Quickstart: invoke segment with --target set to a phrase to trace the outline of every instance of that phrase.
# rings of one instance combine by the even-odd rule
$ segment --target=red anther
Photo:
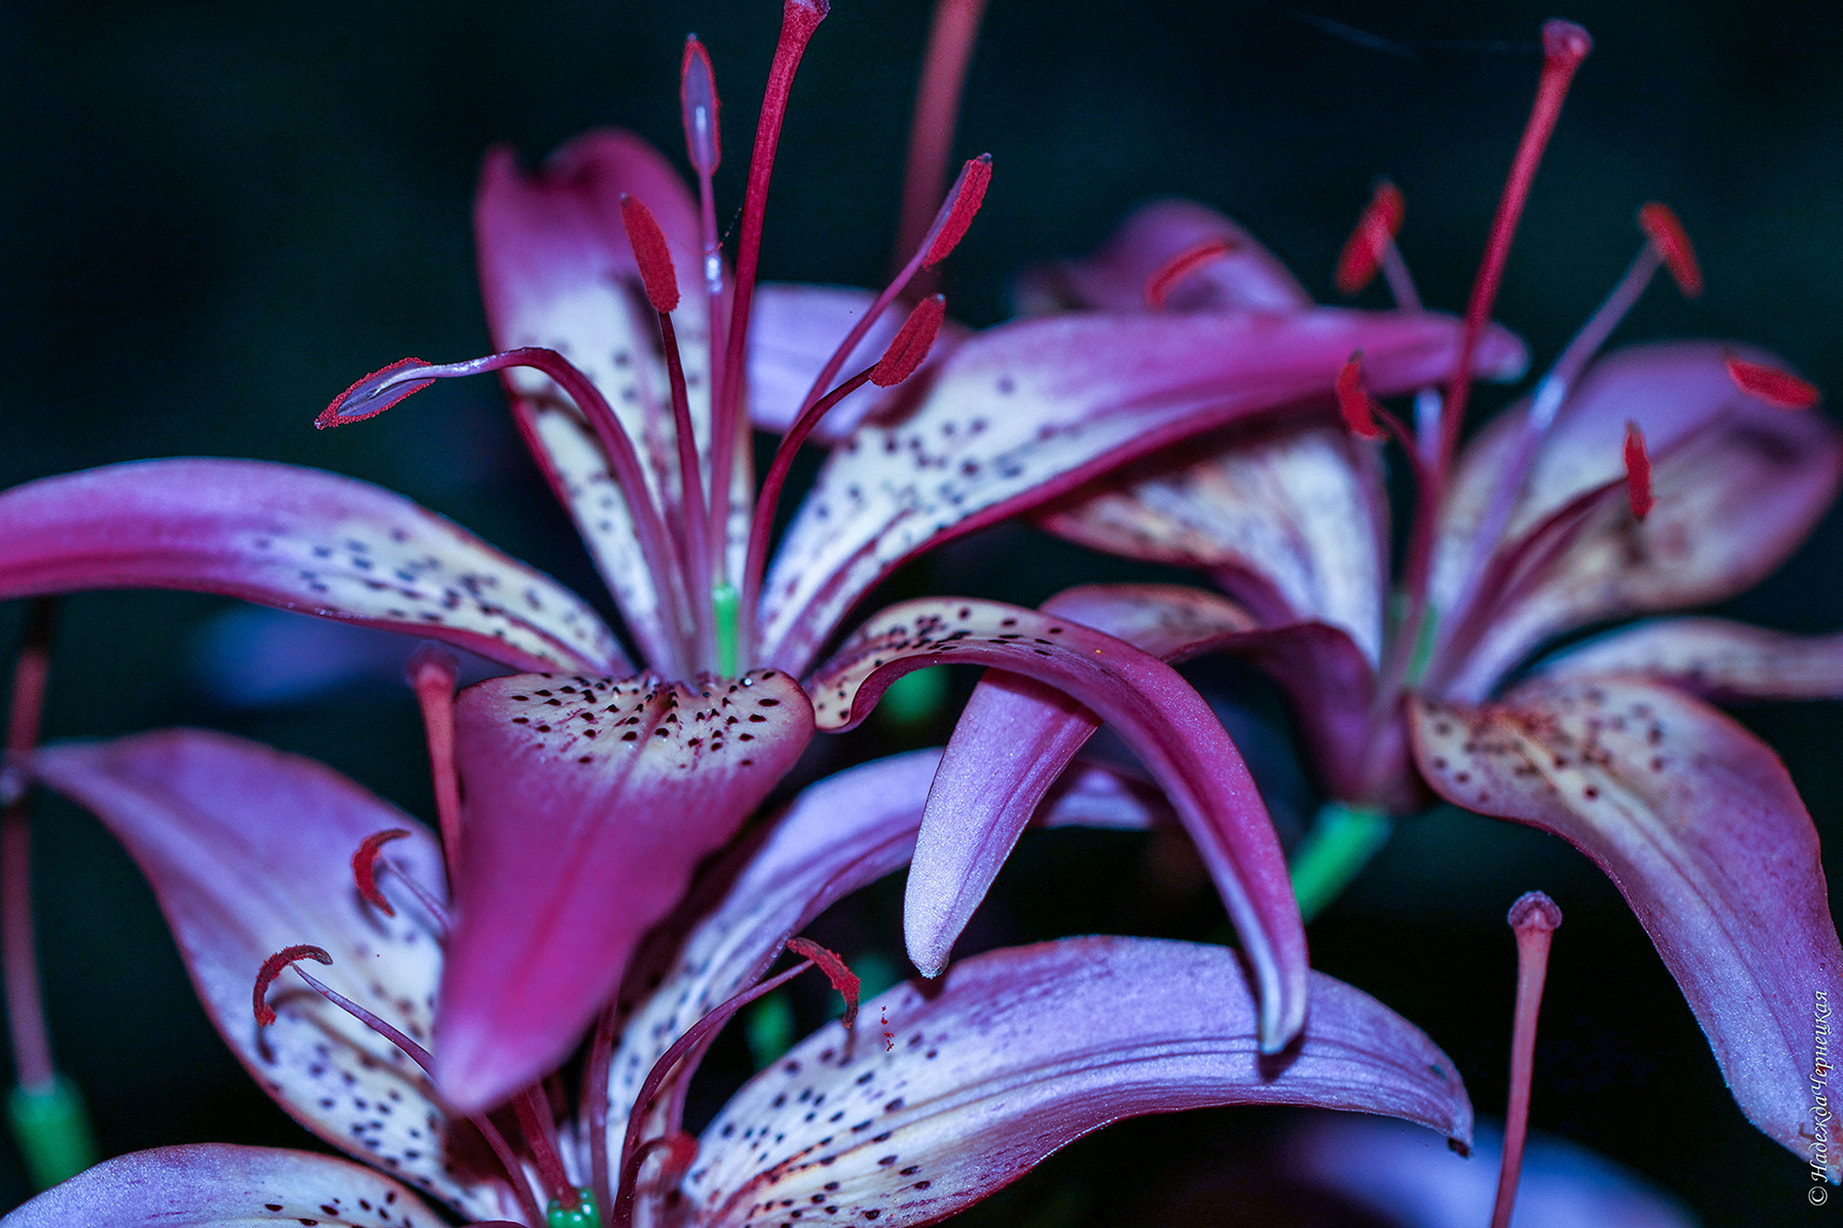
[[[1785,370],[1744,360],[1731,356],[1726,359],[1726,369],[1732,381],[1742,392],[1775,407],[1794,410],[1809,409],[1819,401],[1821,394],[1816,386]]]
[[[987,153],[969,160],[963,167],[950,194],[951,207],[935,236],[923,261],[923,268],[931,268],[947,257],[962,239],[982,203],[991,179],[991,155]]]
[[[276,1012],[266,1003],[266,993],[269,987],[285,968],[302,959],[312,959],[326,965],[334,963],[331,957],[324,949],[311,945],[303,944],[288,947],[270,956],[264,963],[258,974],[253,991],[253,1006],[255,1018],[260,1026],[267,1026],[277,1020]]]
[[[901,382],[916,370],[927,357],[936,338],[945,314],[944,297],[937,294],[924,299],[913,308],[882,357],[869,374],[869,381],[879,387],[889,387]]]
[[[665,238],[649,209],[638,199],[624,194],[621,199],[622,221],[637,261],[648,298],[655,310],[662,314],[675,310],[680,298],[673,262]]]
[[[1686,232],[1673,211],[1660,202],[1648,202],[1639,209],[1638,222],[1658,256],[1662,260],[1685,297],[1696,298],[1702,290],[1702,277],[1694,251]]]
[[[362,898],[377,907],[387,916],[395,916],[394,909],[378,888],[376,880],[376,862],[381,846],[387,842],[411,835],[407,829],[390,829],[366,837],[352,857],[352,866],[355,882]]]
[[[720,104],[714,81],[714,73],[708,53],[698,38],[691,34],[687,39],[681,66],[681,108],[689,161],[700,175],[712,175],[720,164],[721,150],[719,118]]]
[[[1144,293],[1148,307],[1155,311],[1163,309],[1172,289],[1192,273],[1225,256],[1234,250],[1236,244],[1223,240],[1204,241],[1185,250],[1167,262],[1147,280]]]
[[[1374,277],[1403,223],[1405,216],[1405,199],[1399,188],[1387,179],[1378,183],[1372,197],[1338,257],[1334,279],[1337,290],[1345,296],[1355,295]]]
[[[813,962],[827,977],[846,1002],[846,1010],[841,1021],[848,1028],[854,1024],[859,1003],[860,978],[850,971],[839,955],[805,938],[795,937],[787,940],[786,945],[788,950]]]
[[[1372,440],[1385,438],[1386,432],[1378,423],[1380,408],[1363,383],[1361,368],[1361,350],[1351,355],[1339,373],[1335,387],[1337,401],[1341,416],[1349,429],[1360,438]]]
[[[1641,521],[1648,515],[1655,503],[1652,487],[1652,468],[1642,433],[1635,422],[1628,421],[1623,450],[1630,504],[1634,517]],[[1513,918],[1512,924],[1518,924]]]
[[[315,420],[316,429],[323,429],[362,421],[384,412],[410,396],[432,385],[435,379],[400,379],[394,374],[407,368],[431,366],[420,358],[408,357],[367,375],[356,381],[330,403]]]

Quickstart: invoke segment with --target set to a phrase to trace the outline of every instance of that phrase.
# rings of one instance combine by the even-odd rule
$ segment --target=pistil
[[[1506,919],[1515,932],[1518,954],[1518,979],[1513,1026],[1509,1097],[1501,1166],[1491,1228],[1508,1228],[1517,1191],[1527,1128],[1537,1018],[1543,989],[1552,933],[1563,920],[1559,908],[1544,892],[1532,891],[1517,899]]]

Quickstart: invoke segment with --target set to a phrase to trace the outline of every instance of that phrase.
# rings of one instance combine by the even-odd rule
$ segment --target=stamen
[[[1518,980],[1512,1041],[1509,1095],[1502,1162],[1491,1228],[1507,1228],[1515,1201],[1526,1135],[1537,1016],[1546,975],[1547,960],[1553,930],[1562,922],[1561,911],[1547,895],[1535,890],[1522,896],[1510,909],[1507,919],[1515,932],[1518,952]]]
[[[681,354],[670,312],[676,308],[680,297],[668,244],[650,212],[640,200],[623,194],[621,202],[622,218],[650,300],[658,316],[673,411],[688,558],[688,586],[699,644],[698,658],[708,668],[715,643],[707,594],[711,592],[712,574],[710,527]]]
[[[312,959],[327,966],[333,963],[331,956],[322,948],[306,944],[287,947],[267,958],[258,973],[253,990],[253,1007],[255,1019],[261,1028],[276,1022],[277,1014],[266,1000],[267,990],[284,969],[303,959]]]
[[[518,367],[534,369],[557,383],[580,411],[600,443],[615,480],[627,504],[646,565],[659,582],[661,601],[669,607],[667,625],[679,625],[678,588],[664,580],[679,574],[659,510],[655,506],[636,449],[624,426],[592,381],[558,352],[540,347],[522,347],[463,362],[437,365],[409,357],[359,380],[337,398],[314,420],[318,429],[340,426],[373,417],[442,378],[461,378]]]
[[[1441,445],[1434,470],[1443,479],[1449,469],[1471,387],[1475,353],[1500,285],[1511,243],[1546,144],[1552,134],[1573,75],[1592,47],[1591,38],[1580,25],[1553,19],[1542,26],[1544,62],[1532,110],[1493,219],[1489,240],[1467,305],[1460,355],[1442,417]]]
[[[713,175],[721,162],[720,105],[714,81],[714,73],[708,53],[694,33],[688,36],[681,65],[681,108],[688,158],[695,171],[701,176]]]
[[[889,386],[907,377],[924,361],[944,316],[944,299],[936,295],[916,305],[879,362],[853,376],[808,407],[792,423],[780,441],[761,486],[750,529],[744,573],[745,587],[741,605],[752,610],[766,564],[768,540],[779,499],[796,452],[828,411],[867,382],[878,379],[880,386]]]
[[[1651,476],[1652,468],[1642,433],[1635,422],[1628,421],[1623,451],[1631,509],[1635,518],[1640,521],[1644,520],[1654,505]]]
[[[788,939],[785,945],[788,950],[809,960],[822,971],[845,1000],[846,1009],[841,1019],[842,1025],[849,1029],[854,1025],[859,1003],[860,978],[851,971],[840,956],[826,948],[805,938],[794,937]]]
[[[1147,280],[1144,293],[1147,306],[1154,311],[1163,309],[1173,288],[1193,273],[1232,252],[1236,245],[1224,240],[1212,240],[1197,244],[1181,252],[1168,261]]]
[[[361,897],[388,916],[395,917],[395,909],[378,888],[376,880],[376,863],[381,847],[384,843],[411,835],[407,829],[390,829],[365,837],[351,861],[355,881]]]
[[[406,369],[420,369],[432,366],[419,358],[407,357],[357,380],[330,403],[315,421],[316,428],[321,429],[358,422],[378,415],[434,383],[434,379],[403,378]]]
[[[1384,262],[1385,255],[1393,246],[1405,218],[1405,198],[1398,187],[1386,179],[1379,182],[1371,199],[1339,255],[1333,281],[1339,293],[1348,296],[1356,295],[1371,281]]]
[[[551,1116],[547,1105],[540,1100],[537,1087],[528,1087],[513,1098],[513,1107],[529,1153],[551,1200],[548,1219],[553,1223],[578,1211],[583,1205],[594,1206],[593,1196],[586,1190],[579,1190],[570,1180],[554,1144]]]
[[[1816,386],[1784,370],[1731,356],[1726,359],[1726,369],[1732,381],[1741,391],[1774,407],[1795,410],[1809,409],[1818,403],[1822,395]]]
[[[1387,432],[1377,422],[1386,412],[1369,393],[1363,381],[1361,369],[1361,350],[1352,354],[1340,371],[1335,386],[1336,397],[1340,413],[1347,427],[1359,437],[1368,440],[1379,440],[1386,437]]]
[[[1674,213],[1662,203],[1650,202],[1641,207],[1637,221],[1685,297],[1696,298],[1702,291],[1702,277],[1692,246],[1684,229]]]
[[[921,245],[927,206],[939,198],[970,61],[986,0],[939,0],[934,13],[917,92],[905,170],[895,260]]]
[[[425,643],[417,648],[406,664],[406,677],[417,698],[425,729],[445,863],[450,884],[458,877],[461,854],[461,831],[459,785],[455,754],[454,692],[459,663],[452,653],[438,645]]]
[[[982,204],[990,184],[992,172],[991,155],[986,152],[965,163],[942,209],[927,234],[928,244],[921,263],[924,268],[933,268],[948,256],[963,238]]]
[[[658,223],[644,203],[629,195],[622,194],[620,205],[623,225],[636,258],[649,301],[657,312],[663,314],[676,310],[680,295],[670,251]]]
[[[944,297],[937,294],[924,299],[913,308],[880,360],[871,368],[868,378],[875,386],[885,388],[893,386],[908,378],[928,356],[945,316]]]

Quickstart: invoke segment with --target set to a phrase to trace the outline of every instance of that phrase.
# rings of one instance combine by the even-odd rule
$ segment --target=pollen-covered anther
[[[937,223],[933,239],[923,260],[923,267],[931,268],[946,258],[963,238],[982,203],[992,177],[991,154],[979,155],[965,163],[949,195],[949,203]]]
[[[407,357],[357,380],[331,402],[315,420],[316,429],[322,429],[363,421],[386,411],[410,396],[432,385],[435,378],[415,378],[412,371],[433,366],[421,358]]]
[[[620,204],[622,221],[634,253],[649,301],[656,311],[664,314],[676,309],[680,296],[673,263],[668,246],[660,227],[648,208],[638,198],[623,194]]]
[[[789,951],[809,960],[823,972],[846,1002],[846,1011],[840,1020],[847,1029],[854,1025],[859,1003],[860,978],[850,970],[840,956],[826,948],[805,938],[794,937],[787,940],[786,946]]]
[[[1336,398],[1340,413],[1347,427],[1362,439],[1377,440],[1385,437],[1386,432],[1377,422],[1384,412],[1368,391],[1363,379],[1361,367],[1362,353],[1358,351],[1352,354],[1340,371],[1335,384]]]
[[[1623,448],[1623,455],[1630,505],[1634,517],[1642,522],[1655,504],[1652,483],[1652,467],[1642,432],[1635,422],[1628,421]]]
[[[1638,224],[1685,297],[1696,298],[1702,291],[1702,276],[1693,248],[1683,227],[1673,211],[1660,202],[1648,202],[1638,212]]]
[[[395,916],[395,910],[379,889],[376,878],[377,860],[382,845],[392,840],[410,836],[407,829],[389,829],[372,835],[364,839],[352,858],[352,868],[357,889],[362,897],[388,916]]]
[[[1405,218],[1405,199],[1399,188],[1390,181],[1382,179],[1340,253],[1335,267],[1334,282],[1340,294],[1351,296],[1361,291],[1377,273]]]
[[[937,294],[924,299],[913,308],[882,357],[869,373],[869,381],[879,387],[889,387],[901,382],[914,372],[927,357],[937,336],[945,315],[944,297]]]
[[[1774,407],[1795,410],[1810,409],[1821,399],[1821,393],[1815,385],[1782,369],[1748,361],[1731,356],[1726,359],[1726,369],[1732,381],[1743,392]]]
[[[709,55],[699,39],[693,34],[687,38],[681,66],[681,106],[689,161],[700,175],[712,175],[721,163],[720,116],[720,105]]]
[[[261,967],[254,985],[252,1002],[255,1018],[259,1026],[265,1027],[275,1022],[277,1014],[266,1002],[266,991],[284,969],[302,959],[311,959],[328,966],[333,963],[332,957],[322,948],[308,944],[289,946],[270,956]]]
[[[1162,310],[1174,288],[1193,273],[1231,253],[1237,245],[1227,240],[1212,240],[1200,243],[1186,249],[1170,259],[1147,279],[1144,293],[1146,304],[1153,310]]]

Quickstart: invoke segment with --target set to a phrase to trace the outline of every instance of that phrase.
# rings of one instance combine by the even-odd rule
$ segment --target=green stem
[[[722,581],[713,586],[712,597],[715,635],[718,653],[718,673],[725,678],[735,678],[739,667],[739,593],[729,581]]]
[[[34,1188],[42,1191],[60,1183],[96,1163],[96,1151],[83,1100],[75,1084],[58,1074],[51,1083],[41,1088],[16,1087],[8,1097],[7,1108],[12,1134],[25,1160]]]
[[[1331,801],[1322,806],[1303,842],[1294,851],[1290,863],[1291,879],[1303,918],[1309,922],[1337,898],[1374,855],[1384,846],[1392,828],[1391,819],[1380,810]]]

